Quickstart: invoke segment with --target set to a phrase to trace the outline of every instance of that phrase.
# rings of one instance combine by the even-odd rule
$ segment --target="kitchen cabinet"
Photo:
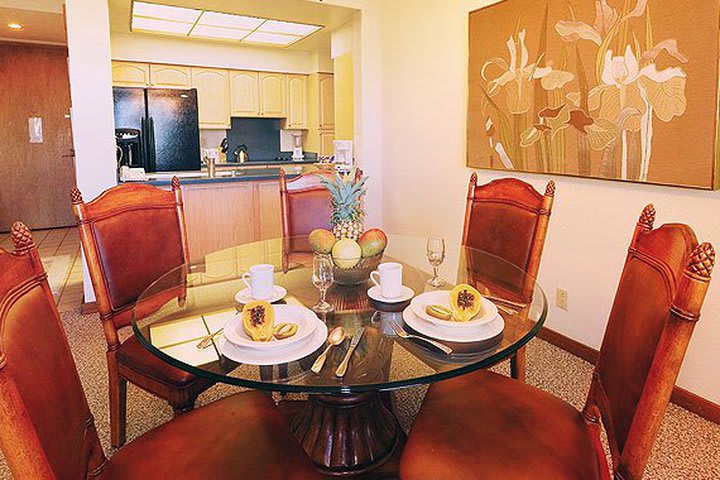
[[[165,88],[191,88],[191,71],[190,67],[167,65],[155,65],[151,64],[149,67],[150,77],[150,84],[152,87]]]
[[[287,129],[307,129],[307,112],[308,108],[307,99],[307,76],[303,75],[287,75],[288,94],[287,117]]]
[[[319,131],[320,141],[320,151],[317,153],[321,156],[330,156],[334,154],[334,149],[335,131]]]
[[[274,117],[281,118],[286,116],[286,98],[287,82],[286,75],[275,73],[265,73],[261,72],[259,75],[260,99],[260,114],[264,117]]]
[[[229,129],[231,121],[230,104],[230,89],[229,72],[226,70],[207,68],[198,68],[192,67],[191,70],[192,87],[197,89],[199,122],[201,129]]]
[[[304,145],[304,149],[309,152],[314,152],[321,156],[329,156],[333,154],[333,142],[335,138],[334,121],[334,79],[333,74],[323,73],[315,73],[308,77],[307,99],[308,111],[308,133]]]
[[[259,76],[258,72],[244,71],[230,71],[231,105],[231,115],[234,117],[260,117],[260,93]]]
[[[280,204],[279,180],[255,182],[255,212],[254,212],[256,231],[256,240],[265,240],[282,237],[282,228]]]
[[[335,123],[335,119],[334,78],[332,74],[319,74],[318,78],[319,98],[319,129],[334,129]]]
[[[148,64],[144,63],[112,61],[112,80],[114,86],[129,87],[148,87],[150,84],[150,69]]]

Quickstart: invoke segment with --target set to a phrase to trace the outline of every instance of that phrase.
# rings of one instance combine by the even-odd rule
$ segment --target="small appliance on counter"
[[[236,163],[247,163],[250,159],[247,146],[242,144],[235,149],[233,153],[236,158]]]
[[[303,141],[303,132],[295,132],[292,134],[293,138],[294,144],[292,157],[293,161],[303,161],[305,157],[304,155],[302,143]]]
[[[227,138],[223,138],[219,146],[219,151],[218,162],[216,163],[227,163],[227,155],[229,148],[229,143]]]
[[[350,171],[354,165],[353,148],[353,141],[347,140],[334,140],[334,160],[337,170],[342,171]]]

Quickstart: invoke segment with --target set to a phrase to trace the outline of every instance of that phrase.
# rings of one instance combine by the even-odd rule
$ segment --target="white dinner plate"
[[[493,338],[502,333],[504,329],[504,319],[499,315],[489,322],[470,328],[459,329],[455,328],[441,327],[426,321],[416,315],[410,305],[403,312],[403,319],[408,326],[419,333],[435,339],[451,342],[468,343],[473,342],[477,342]]]
[[[397,297],[391,298],[383,297],[380,287],[374,286],[369,289],[367,293],[370,298],[378,302],[389,304],[400,303],[407,301],[413,298],[414,292],[410,287],[402,286],[401,294]]]
[[[467,328],[473,329],[479,326],[494,321],[498,315],[497,307],[489,300],[481,296],[481,310],[479,314],[471,320],[466,322],[460,322],[449,320],[444,320],[436,318],[426,313],[426,307],[430,305],[441,305],[447,308],[450,306],[450,290],[437,290],[423,293],[417,296],[412,300],[410,305],[416,316],[430,323],[442,328],[463,329]]]
[[[296,334],[291,337],[280,340],[274,339],[268,342],[255,342],[244,331],[242,320],[242,314],[238,314],[228,321],[224,329],[224,336],[231,343],[244,348],[265,351],[283,349],[301,341],[310,336],[321,322],[315,313],[305,307],[296,305],[273,305],[275,316],[275,325],[286,323],[294,323],[298,325],[298,330]]]
[[[224,356],[236,362],[246,364],[263,366],[268,365],[276,365],[283,364],[302,359],[312,354],[324,345],[327,339],[328,333],[327,326],[319,320],[317,320],[317,325],[312,335],[287,347],[276,350],[262,350],[246,348],[235,345],[226,340],[221,347],[221,351]]]
[[[239,303],[243,305],[258,300],[252,296],[250,288],[245,288],[237,293],[235,296],[235,300]],[[287,290],[281,286],[275,285],[273,288],[273,292],[270,298],[264,300],[270,303],[273,303],[283,299],[287,294]]]

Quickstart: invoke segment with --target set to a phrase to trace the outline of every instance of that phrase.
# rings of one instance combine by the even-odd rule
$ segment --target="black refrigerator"
[[[197,90],[132,88],[128,87],[113,87],[115,129],[135,129],[141,132],[140,164],[149,172],[186,171],[201,169],[201,161],[197,99]]]

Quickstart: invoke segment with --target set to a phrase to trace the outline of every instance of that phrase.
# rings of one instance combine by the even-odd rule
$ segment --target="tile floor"
[[[54,268],[50,265],[51,261],[45,264],[49,277],[58,309],[61,313],[74,309],[81,305],[83,298],[83,288],[82,281],[83,275],[79,236],[77,229],[73,228],[59,228],[61,229],[41,230],[32,231],[33,237],[38,247],[40,255],[44,262],[51,259],[58,260],[59,267]],[[0,233],[0,247],[12,252],[13,246],[9,233]]]

